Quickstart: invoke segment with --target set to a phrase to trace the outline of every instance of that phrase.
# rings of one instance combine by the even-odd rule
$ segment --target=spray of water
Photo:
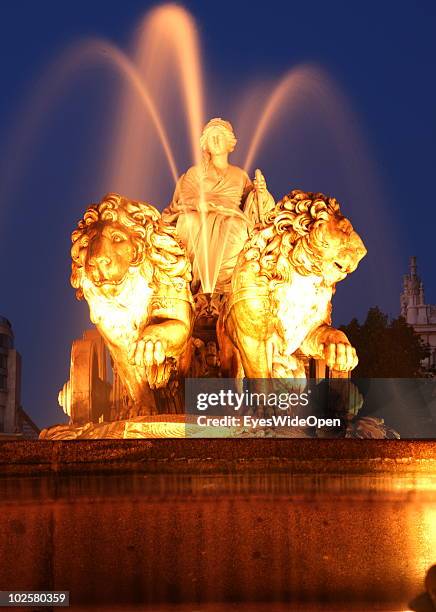
[[[329,157],[340,172],[342,184],[351,197],[343,211],[348,215],[351,207],[353,221],[367,225],[369,217],[378,221],[372,224],[371,233],[374,249],[383,248],[383,259],[369,258],[366,264],[372,268],[368,282],[377,283],[382,273],[387,279],[393,278],[390,273],[398,256],[394,239],[387,241],[385,228],[389,226],[391,235],[396,234],[395,219],[388,217],[383,200],[383,189],[359,120],[339,86],[324,70],[315,65],[300,65],[288,72],[275,84],[267,84],[255,90],[256,96],[248,98],[242,108],[240,124],[237,128],[245,135],[252,125],[252,138],[247,140],[245,158],[242,163],[248,173],[252,172],[254,161],[259,158],[273,136],[277,155],[284,155],[289,159],[296,156],[297,137],[303,132],[308,135],[315,120],[320,129],[316,134]],[[311,149],[308,142],[299,153],[303,154]],[[353,206],[356,201],[360,206]],[[292,167],[289,171],[292,177]]]
[[[128,56],[113,45],[103,39],[87,39],[68,49],[46,69],[38,81],[33,93],[26,102],[19,114],[20,119],[10,134],[7,163],[0,170],[1,199],[6,202],[9,190],[18,179],[18,174],[27,160],[32,143],[54,103],[65,93],[66,87],[71,85],[73,75],[78,73],[82,68],[91,64],[105,64],[116,71],[122,77],[139,102],[143,114],[149,117],[153,129],[158,136],[159,143],[164,152],[172,176],[175,182],[179,174],[166,131],[157,109],[139,72]]]
[[[193,163],[200,166],[202,160],[199,141],[204,120],[204,101],[200,46],[196,25],[191,15],[180,6],[169,4],[157,7],[145,16],[138,27],[134,41],[133,56],[135,65],[161,113],[168,117],[168,124],[174,135],[174,140],[179,139],[180,127],[177,123],[183,123],[187,129]],[[122,94],[119,107],[119,120],[115,122],[114,144],[111,148],[113,157],[109,162],[110,173],[106,180],[115,185],[116,190],[128,193],[142,193],[148,189],[145,181],[155,177],[155,153],[150,142],[149,126],[142,114],[136,97],[127,91]],[[205,228],[206,215],[203,204],[203,185],[201,182],[199,210],[201,224],[200,235],[200,248],[196,250],[193,264],[198,272],[204,291],[210,291],[209,255]],[[188,225],[191,241],[196,239],[193,229]],[[184,113],[178,113],[180,105],[184,107]]]
[[[199,39],[196,25],[191,15],[180,6],[168,4],[157,7],[142,19],[135,35],[132,59],[109,42],[98,39],[86,40],[70,49],[48,70],[22,113],[18,128],[12,136],[10,150],[16,152],[8,157],[18,161],[17,168],[21,165],[30,140],[64,85],[71,83],[71,75],[91,63],[102,62],[114,68],[122,77],[126,85],[121,91],[118,120],[114,121],[112,146],[105,148],[107,175],[103,181],[109,191],[118,191],[147,200],[150,182],[159,183],[161,171],[155,167],[159,154],[164,153],[172,178],[176,182],[179,175],[172,143],[180,141],[180,123],[187,132],[193,163],[201,166],[202,161],[199,140],[204,120],[204,90]],[[360,137],[355,130],[356,119],[338,88],[325,73],[315,66],[302,65],[291,70],[276,84],[269,88],[260,114],[245,112],[245,125],[240,126],[240,132],[252,133],[243,164],[248,173],[252,172],[254,163],[271,134],[276,133],[284,118],[288,124],[307,106],[303,113],[303,123],[311,120],[310,115],[314,112],[324,117],[326,125],[337,145],[340,158],[351,159],[360,176],[352,173],[350,180],[374,184],[374,174]],[[200,225],[199,247],[193,265],[198,271],[204,292],[213,292],[226,248],[228,234],[224,234],[218,253],[208,253],[205,206],[201,184],[199,205]],[[14,177],[14,170],[9,163],[6,171],[9,180]],[[191,229],[191,239],[197,238]]]

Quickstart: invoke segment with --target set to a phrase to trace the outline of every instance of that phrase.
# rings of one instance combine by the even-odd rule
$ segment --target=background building
[[[21,357],[14,347],[14,337],[11,324],[6,318],[0,316],[0,436],[11,435],[19,435],[28,438],[36,438],[39,434],[38,428],[24,411],[21,405]]]
[[[430,355],[423,364],[427,369],[436,371],[436,305],[425,304],[425,300],[423,283],[417,273],[417,264],[416,257],[411,257],[410,262],[410,273],[403,276],[403,292],[401,295],[401,314],[421,337],[424,343],[428,345],[430,349]]]

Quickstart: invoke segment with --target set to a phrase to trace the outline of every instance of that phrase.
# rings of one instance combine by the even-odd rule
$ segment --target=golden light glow
[[[189,133],[192,145],[193,160],[200,161],[200,155],[197,144],[199,139],[203,122],[203,96],[199,44],[195,24],[190,14],[181,7],[169,4],[158,7],[146,15],[137,30],[134,46],[134,63],[142,80],[154,103],[155,108],[159,108],[161,114],[168,110],[168,101],[172,87],[177,83],[179,91],[175,95],[184,102]],[[131,193],[141,193],[144,188],[144,178],[157,174],[154,168],[155,151],[146,120],[138,107],[136,98],[126,91],[120,105],[114,144],[111,172],[107,179],[114,185]],[[178,173],[173,173],[173,179],[177,180]]]
[[[144,203],[129,200],[116,194],[109,194],[100,204],[90,207],[72,237],[73,242],[72,253],[73,263],[71,280],[78,293],[79,299],[83,295],[89,304],[91,317],[109,349],[120,377],[132,400],[139,404],[150,401],[150,389],[165,386],[185,349],[190,335],[193,315],[192,297],[189,289],[190,267],[182,249],[173,236],[172,228],[165,227],[158,223],[160,215],[153,207]]]
[[[200,47],[197,29],[194,20],[188,11],[175,4],[168,4],[157,8],[147,15],[141,27],[138,42],[141,63],[146,62],[146,57],[150,52],[153,59],[153,70],[158,74],[163,74],[170,64],[179,68],[175,73],[179,80],[180,87],[185,104],[193,160],[196,165],[201,165],[201,151],[198,145],[204,121],[203,79],[202,74]],[[206,224],[206,207],[204,203],[204,183],[200,180],[200,197],[198,210],[201,218],[201,228],[200,232],[201,246],[195,254],[196,264],[202,285],[208,293],[211,288],[211,283],[209,271],[209,250],[207,240],[207,235],[204,229]],[[188,227],[193,239],[191,223]]]
[[[417,490],[421,492],[432,492],[436,491],[436,478],[432,472],[434,467],[430,467],[428,472],[432,475],[418,474],[414,474],[408,477],[403,475],[400,480],[394,479],[392,485],[394,489],[405,492],[409,491],[412,492]],[[436,535],[436,522],[434,527]]]
[[[341,214],[338,202],[321,194],[309,194],[296,190],[281,200],[267,218],[265,227],[254,230],[234,271],[225,325],[229,338],[238,348],[246,376],[250,378],[304,378],[304,363],[294,354],[299,348],[305,355],[325,360],[331,369],[347,373],[357,365],[356,353],[343,332],[331,327],[331,299],[335,285],[356,269],[366,250],[360,238],[351,225]]]
[[[97,41],[92,43],[88,43],[89,49],[85,48],[86,51],[95,52],[102,54],[120,70],[120,72],[128,81],[140,98],[151,118],[158,135],[166,156],[174,181],[176,181],[178,176],[178,172],[173,154],[166,131],[159,113],[146,85],[140,73],[132,62],[127,56],[116,47],[104,41]]]
[[[182,94],[184,98],[191,139],[192,155],[196,163],[200,163],[201,157],[198,145],[204,121],[203,83],[200,59],[201,55],[197,29],[194,20],[188,11],[175,4],[166,4],[155,9],[148,14],[139,28],[138,49],[142,66],[147,55],[151,56],[153,63],[153,71],[162,74],[168,66],[169,62],[173,61],[179,68],[178,72]]]
[[[423,542],[422,549],[417,560],[418,566],[422,572],[422,576],[426,576],[425,575],[430,566],[434,564],[436,560],[435,554],[436,548],[436,509],[432,503],[428,503],[423,511],[422,528],[422,538]]]

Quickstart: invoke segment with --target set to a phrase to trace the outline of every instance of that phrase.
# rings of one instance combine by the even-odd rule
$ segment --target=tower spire
[[[410,274],[413,278],[417,276],[417,260],[416,256],[412,256],[410,259]]]

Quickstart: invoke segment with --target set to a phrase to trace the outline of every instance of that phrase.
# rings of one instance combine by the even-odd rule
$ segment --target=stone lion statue
[[[329,368],[345,372],[352,370],[358,361],[356,353],[345,334],[331,326],[331,301],[337,283],[353,272],[366,253],[365,246],[349,221],[340,213],[340,206],[336,199],[323,195],[294,190],[280,201],[273,210],[266,215],[264,224],[256,226],[243,248],[233,273],[231,292],[219,319],[217,329],[221,350],[221,365],[227,376],[245,375],[250,378],[305,378],[304,356],[325,359]]]
[[[150,400],[150,390],[165,386],[174,370],[184,368],[183,355],[192,331],[193,317],[193,302],[190,290],[191,268],[183,249],[176,238],[175,229],[163,223],[159,212],[149,204],[128,199],[112,192],[105,196],[100,203],[89,206],[72,235],[72,265],[71,284],[75,288],[78,299],[85,298],[90,308],[90,316],[106,343],[122,382],[134,403],[141,404]]]

